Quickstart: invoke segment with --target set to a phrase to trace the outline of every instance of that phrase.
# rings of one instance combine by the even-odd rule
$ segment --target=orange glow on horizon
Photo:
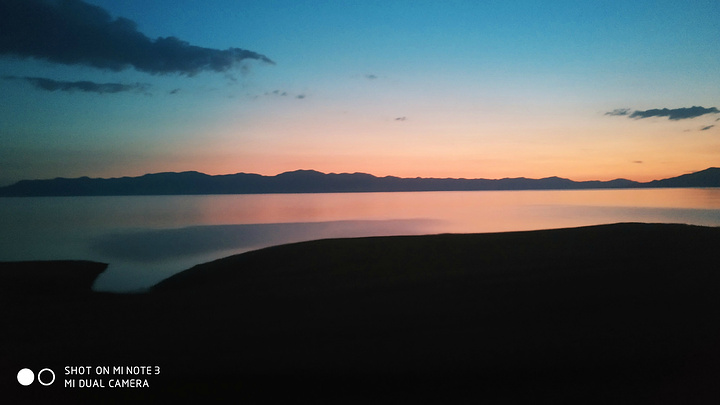
[[[620,163],[606,162],[594,164],[566,166],[559,162],[543,162],[546,164],[515,164],[508,162],[449,161],[439,158],[431,159],[415,158],[394,161],[390,159],[334,156],[326,159],[316,159],[312,157],[286,157],[275,160],[270,158],[216,159],[213,163],[199,162],[178,164],[171,162],[157,166],[149,172],[176,171],[197,171],[212,175],[243,173],[250,173],[271,176],[290,171],[301,170],[315,170],[325,173],[367,173],[378,177],[393,176],[407,178],[423,177],[428,178],[479,178],[494,179],[524,177],[536,179],[555,176],[577,181],[590,181],[594,180],[607,181],[621,178],[641,182],[664,179],[702,170],[715,166],[711,161],[688,164],[650,164],[642,162],[626,162]]]

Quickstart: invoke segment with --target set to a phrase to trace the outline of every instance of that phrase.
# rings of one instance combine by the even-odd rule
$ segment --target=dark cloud
[[[715,114],[720,112],[716,107],[705,108],[700,106],[695,106],[687,108],[667,109],[668,108],[658,109],[654,109],[643,111],[635,111],[629,115],[629,118],[633,118],[640,119],[652,117],[668,117],[669,120],[678,120],[695,118],[707,114]]]
[[[366,78],[371,80],[376,79],[379,77],[373,74],[366,74],[365,77]]]
[[[705,131],[710,129],[716,126],[714,125],[708,125],[710,126],[706,126],[700,129],[701,131]]]
[[[619,108],[609,112],[604,113],[606,114],[604,115],[617,116],[625,116],[630,114],[630,109],[628,108]]]
[[[635,164],[642,164],[645,162],[638,160],[632,162]]]
[[[247,50],[236,48],[220,50],[195,46],[174,37],[163,37],[152,40],[137,30],[136,22],[123,18],[113,19],[106,10],[79,0],[1,0],[0,5],[0,55],[37,58],[68,65],[85,65],[116,72],[133,66],[136,70],[154,74],[175,73],[191,75],[204,71],[224,72],[246,60],[257,60],[273,64],[266,56]]]
[[[302,94],[300,94],[295,97],[298,99],[302,99],[306,98],[306,95]]]
[[[395,118],[395,121],[405,121],[408,119],[404,116],[400,117]]]
[[[150,85],[138,83],[132,84],[110,83],[97,83],[89,81],[60,81],[46,78],[34,77],[27,77],[5,76],[4,79],[9,80],[20,80],[25,81],[42,90],[51,91],[66,91],[70,92],[75,91],[102,93],[116,93],[130,91],[137,91],[142,92],[146,90]]]

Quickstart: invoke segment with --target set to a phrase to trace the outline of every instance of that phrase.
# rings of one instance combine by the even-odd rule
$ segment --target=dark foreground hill
[[[62,293],[3,287],[1,312],[5,331],[2,335],[2,395],[30,403],[39,399],[116,400],[226,399],[238,403],[514,403],[622,403],[685,404],[717,403],[720,399],[720,272],[717,262],[720,228],[653,224],[620,224],[569,229],[491,234],[417,236],[325,240],[272,247],[200,265],[161,282],[150,293],[134,295],[71,292]],[[99,366],[138,365],[159,366],[162,373],[148,376],[149,388],[64,388],[60,385],[19,387],[14,376],[22,368],[63,370],[65,366]],[[54,269],[72,278],[78,265],[88,267],[89,263],[48,262],[36,264],[37,273]],[[29,270],[17,264],[3,264],[4,279],[28,279]]]
[[[672,178],[644,183],[623,179],[607,181],[578,181],[557,177],[551,177],[539,179],[519,178],[489,179],[427,178],[401,178],[392,176],[378,177],[363,173],[333,173],[327,174],[311,170],[300,170],[269,176],[243,173],[213,176],[197,172],[167,173],[148,174],[137,177],[105,178],[60,178],[41,180],[24,180],[5,187],[0,187],[0,197],[61,196],[161,195],[235,194],[284,193],[328,193],[361,192],[514,190],[546,190],[669,187],[720,187],[720,168],[710,168],[702,171]]]

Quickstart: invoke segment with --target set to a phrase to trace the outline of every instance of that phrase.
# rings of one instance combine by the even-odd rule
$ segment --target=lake
[[[620,222],[657,222],[720,226],[720,188],[705,189],[629,189],[607,190],[495,191],[233,195],[0,198],[0,261],[74,259],[90,260],[109,263],[109,268],[97,279],[94,289],[100,291],[137,291],[142,290],[173,274],[198,264],[234,254],[274,245],[322,238],[514,231],[569,227]]]

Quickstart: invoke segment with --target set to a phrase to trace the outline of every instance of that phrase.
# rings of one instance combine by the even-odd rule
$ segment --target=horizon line
[[[420,176],[410,177],[403,177],[392,175],[380,176],[365,172],[324,172],[314,169],[298,169],[285,171],[272,175],[263,174],[248,172],[242,172],[218,174],[210,174],[195,170],[171,171],[152,172],[134,176],[130,175],[110,177],[91,177],[87,175],[75,177],[66,177],[60,176],[52,178],[46,178],[24,179],[16,181],[0,188],[8,187],[21,182],[30,181],[48,181],[62,179],[68,180],[85,179],[108,180],[112,179],[133,178],[138,178],[146,176],[170,174],[180,174],[195,173],[210,177],[217,177],[239,175],[252,175],[264,177],[275,177],[287,174],[302,172],[308,172],[317,173],[323,175],[365,175],[377,178],[418,179],[451,180],[490,180],[494,181],[501,180],[523,179],[532,180],[557,179],[568,180],[579,183],[594,182],[610,182],[620,180],[635,182],[640,184],[644,184],[667,179],[714,169],[720,168],[713,166],[700,170],[690,171],[670,177],[661,179],[655,179],[644,182],[629,179],[624,177],[620,177],[609,180],[597,180],[599,179],[577,181],[567,177],[563,177],[556,175],[538,178],[534,178],[522,176],[516,177],[489,178],[479,177],[424,177]]]

